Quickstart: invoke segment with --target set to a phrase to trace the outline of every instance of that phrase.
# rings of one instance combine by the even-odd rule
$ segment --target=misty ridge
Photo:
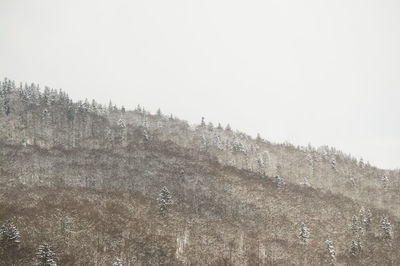
[[[193,125],[171,114],[165,114],[160,110],[152,114],[139,105],[134,111],[119,107],[110,101],[108,105],[99,104],[94,100],[72,101],[66,92],[36,85],[18,84],[8,78],[0,83],[0,217],[1,265],[311,265],[400,265],[400,170],[381,169],[332,147],[295,146],[289,143],[272,143],[259,135],[255,138],[225,125],[199,118],[199,124]]]

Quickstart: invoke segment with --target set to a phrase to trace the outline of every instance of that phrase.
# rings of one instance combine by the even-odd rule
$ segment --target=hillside
[[[18,247],[2,248],[2,262],[6,265],[33,265],[38,246],[44,242],[50,243],[56,253],[58,265],[112,265],[119,257],[123,265],[330,265],[400,265],[398,228],[400,224],[400,172],[396,170],[383,170],[331,148],[297,147],[293,145],[270,143],[259,136],[255,139],[241,132],[204,122],[194,126],[173,116],[166,116],[159,112],[152,114],[139,107],[131,111],[110,104],[106,107],[93,101],[73,102],[66,93],[32,85],[16,86],[13,81],[5,80],[0,85],[0,224],[11,220],[20,233]],[[165,213],[160,213],[159,194],[164,185],[169,190],[172,200]],[[382,220],[385,216],[390,222],[390,238],[382,228]],[[298,233],[303,224],[308,228],[309,236],[302,238]],[[332,240],[335,252],[334,260],[327,247],[326,240]],[[350,250],[353,241],[360,243],[360,249]]]

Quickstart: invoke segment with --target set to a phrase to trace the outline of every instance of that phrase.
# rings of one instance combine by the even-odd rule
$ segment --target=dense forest
[[[73,102],[65,92],[30,84],[21,84],[5,79],[0,85],[0,215],[1,265],[294,265],[400,265],[400,207],[400,171],[380,169],[363,160],[330,147],[295,146],[289,143],[272,143],[259,136],[254,138],[227,125],[214,124],[201,118],[198,125],[192,125],[160,110],[152,114],[139,105],[134,111],[111,104],[105,105],[88,100]]]

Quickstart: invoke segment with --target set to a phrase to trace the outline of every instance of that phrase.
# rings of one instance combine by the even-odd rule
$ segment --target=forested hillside
[[[297,147],[293,145],[272,143],[259,136],[255,139],[226,125],[214,124],[201,119],[199,125],[191,125],[171,115],[165,115],[159,110],[154,115],[139,106],[134,110],[126,110],[111,103],[105,106],[94,101],[73,102],[66,93],[34,85],[15,85],[14,81],[4,80],[0,85],[0,185],[1,262],[5,265],[114,265],[199,265],[400,265],[399,249],[400,201],[400,171],[379,169],[362,160],[328,147]]]

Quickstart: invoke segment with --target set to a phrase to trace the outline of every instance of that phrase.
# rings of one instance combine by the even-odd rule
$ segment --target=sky
[[[288,141],[296,145],[329,145],[383,168],[400,168],[400,1],[394,0],[309,0],[299,1],[278,0],[246,1],[224,0],[181,1],[149,0],[144,1],[100,0],[0,0],[0,78],[7,77],[18,82],[29,82],[64,90],[75,100],[91,98],[106,104],[110,99],[117,105],[132,109],[139,104],[154,113],[159,107],[164,113],[171,114],[192,123],[199,123],[203,115],[207,122],[230,124],[234,128],[254,136],[258,133],[267,140],[274,142]]]

